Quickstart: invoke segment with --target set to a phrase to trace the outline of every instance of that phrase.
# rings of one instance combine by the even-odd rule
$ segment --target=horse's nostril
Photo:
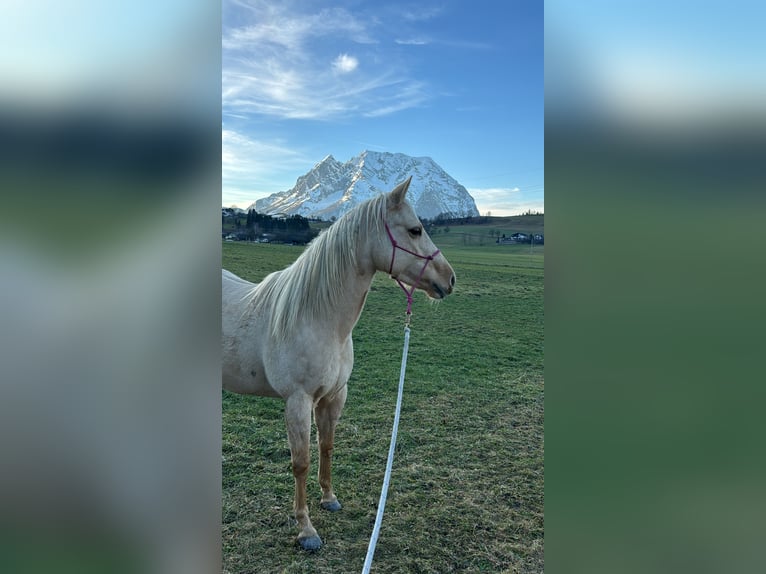
[[[454,287],[455,283],[455,275],[453,274],[450,279],[450,286],[453,287]]]

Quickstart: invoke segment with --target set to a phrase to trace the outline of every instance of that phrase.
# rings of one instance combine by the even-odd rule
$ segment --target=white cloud
[[[314,14],[304,14],[293,11],[287,6],[271,2],[263,2],[248,7],[237,20],[250,20],[253,24],[237,27],[225,27],[222,42],[223,50],[243,50],[247,51],[269,45],[295,52],[302,50],[310,39],[327,36],[341,36],[358,43],[363,44],[376,42],[368,32],[365,23],[343,8],[326,8]]]
[[[428,99],[426,92],[426,87],[424,83],[418,81],[410,80],[405,83],[401,82],[392,82],[391,87],[396,86],[394,91],[386,97],[382,97],[376,98],[370,101],[367,110],[362,114],[368,117],[380,117],[406,109],[417,107]]]
[[[300,13],[280,3],[256,2],[228,6],[233,12],[225,21],[238,22],[236,26],[223,26],[222,107],[225,115],[256,116],[296,119],[330,119],[340,117],[384,115],[415,106],[428,99],[425,82],[409,79],[405,62],[389,58],[381,58],[373,46],[378,42],[374,34],[387,34],[378,19],[363,19],[342,8],[324,9],[316,13]],[[328,82],[326,62],[333,59],[323,49],[339,42],[352,43],[364,48],[365,54],[340,53],[331,63],[335,76]],[[364,56],[365,66],[359,66]],[[370,52],[369,66],[366,56]]]
[[[227,206],[234,204],[244,209],[254,201],[271,193],[289,188],[295,173],[307,170],[312,164],[311,159],[305,156],[301,152],[285,147],[278,142],[258,141],[240,132],[230,129],[222,129],[222,205]]]
[[[517,215],[529,211],[544,212],[544,200],[541,193],[526,193],[518,187],[511,188],[468,188],[469,192],[474,199],[481,215],[491,211],[493,216],[502,216]]]
[[[335,71],[339,73],[348,73],[352,72],[357,68],[359,63],[357,58],[344,53],[339,55],[333,62],[332,65]]]
[[[401,45],[413,45],[417,46],[428,45],[431,41],[426,39],[420,38],[412,38],[410,39],[394,39],[395,43]]]

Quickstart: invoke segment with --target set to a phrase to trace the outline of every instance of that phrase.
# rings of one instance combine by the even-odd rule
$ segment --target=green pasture
[[[434,226],[429,233],[436,244],[445,249],[451,247],[497,247],[513,252],[530,252],[530,244],[508,245],[495,245],[496,239],[504,234],[508,236],[518,232],[530,234],[544,234],[544,215],[518,216],[481,218],[482,223],[452,224]],[[542,253],[543,245],[533,245],[531,253]]]
[[[450,232],[434,234],[432,229],[431,236],[435,243],[442,249],[456,248],[459,250],[464,248],[473,247],[502,250],[512,253],[520,253],[542,255],[544,252],[544,245],[536,244],[532,245],[528,244],[496,244],[497,236],[490,236],[486,227],[482,226],[467,226],[463,227],[451,228]]]
[[[416,297],[401,420],[390,490],[372,570],[376,573],[543,572],[544,383],[543,378],[543,254],[526,246],[462,245],[447,239],[451,231],[433,237],[457,272],[457,291],[441,303],[432,303],[422,294]],[[312,469],[308,485],[311,518],[325,544],[317,553],[309,554],[296,547],[296,525],[292,516],[293,482],[281,400],[223,393],[223,571],[231,573],[360,573],[374,521],[384,472],[395,406],[403,340],[403,317],[406,301],[399,287],[382,273],[375,278],[364,312],[354,332],[355,366],[349,385],[347,404],[337,429],[334,456],[334,487],[344,510],[331,514],[319,509],[320,492],[316,477],[317,449],[313,444]],[[255,282],[294,260],[304,248],[281,245],[223,243],[223,267]]]

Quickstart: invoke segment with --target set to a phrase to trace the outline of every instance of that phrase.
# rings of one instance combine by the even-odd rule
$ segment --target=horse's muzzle
[[[431,284],[431,288],[433,292],[436,296],[435,298],[442,299],[448,295],[452,293],[455,283],[455,276],[453,273],[450,278],[450,282],[448,286],[441,285],[434,280]]]

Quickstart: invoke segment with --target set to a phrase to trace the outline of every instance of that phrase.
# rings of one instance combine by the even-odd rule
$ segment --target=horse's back
[[[241,278],[227,270],[222,269],[222,302],[224,317],[228,310],[235,310],[241,306],[247,294],[251,292],[256,286],[256,284]]]
[[[222,269],[222,285],[225,289],[227,285],[232,286],[244,286],[253,287],[255,284],[240,277],[229,271],[225,269]]]
[[[238,393],[277,397],[282,396],[270,384],[264,364],[264,347],[267,343],[266,333],[269,331],[262,326],[268,324],[268,315],[255,312],[254,303],[259,285],[243,279],[226,270],[222,270],[222,381],[224,389]]]

